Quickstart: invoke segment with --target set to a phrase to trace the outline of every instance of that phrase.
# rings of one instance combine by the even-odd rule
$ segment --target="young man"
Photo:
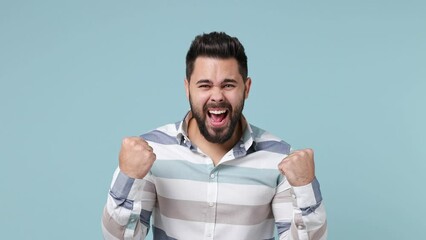
[[[280,239],[326,239],[327,232],[326,217],[318,182],[315,177],[313,151],[309,149],[300,150],[290,153],[290,145],[267,132],[248,123],[242,114],[245,99],[249,96],[251,80],[247,75],[247,59],[243,47],[237,38],[230,37],[224,33],[213,32],[197,36],[191,45],[186,57],[186,70],[185,89],[191,108],[182,121],[173,124],[169,124],[137,137],[130,137],[123,140],[119,157],[119,165],[113,177],[111,188],[102,218],[103,234],[106,239],[144,239],[150,227],[151,215],[153,219],[152,228],[154,239],[213,239],[217,240],[274,239],[274,229],[277,229]]]

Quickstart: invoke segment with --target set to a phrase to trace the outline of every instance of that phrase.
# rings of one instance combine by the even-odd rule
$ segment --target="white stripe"
[[[207,198],[207,194],[206,183],[180,179],[166,179],[157,177],[156,180],[157,191],[157,195],[167,198],[179,200],[184,200],[199,201],[204,202]]]
[[[315,197],[315,195],[311,183],[308,184],[303,186],[295,187],[293,187],[293,190],[297,198],[297,205],[301,208],[303,208],[311,206],[317,204]]]
[[[127,224],[128,220],[129,216],[130,218],[131,211],[123,207],[118,207],[113,198],[108,194],[106,209],[108,213],[118,224],[123,226]]]
[[[235,165],[239,167],[243,167],[259,169],[265,169],[278,170],[278,164],[288,155],[271,152],[267,152],[263,151],[261,152],[257,152],[247,155],[243,158],[236,159],[234,160],[228,161],[224,164],[229,165]]]
[[[156,155],[157,159],[166,160],[184,160],[192,163],[199,164],[212,164],[212,160],[208,157],[203,156],[200,154],[195,154],[185,146],[175,145],[165,145],[153,142],[149,142],[149,145],[155,150],[153,151]],[[184,150],[182,149],[185,148]]]
[[[293,215],[294,207],[292,203],[274,203],[272,207],[275,219],[278,222],[291,222],[293,219]]]
[[[225,183],[218,184],[218,190],[221,194],[218,195],[218,202],[222,203],[240,205],[261,205],[268,204],[274,195],[275,193],[275,189],[262,185],[249,185]],[[201,182],[178,179],[172,179],[156,178],[157,194],[162,197],[179,200],[184,200],[206,202],[207,200],[207,190],[205,182]],[[244,195],[244,198],[240,197]]]
[[[220,194],[218,196],[218,202],[223,203],[238,205],[260,205],[269,204],[273,197],[275,193],[275,189],[264,185],[249,185],[225,183],[222,183],[218,186]]]
[[[269,132],[265,131],[264,133],[259,136],[254,136],[255,138],[254,140],[257,142],[272,141],[276,141],[280,142],[281,140],[281,138],[278,138],[278,137],[274,135]]]
[[[259,224],[247,226],[248,225],[232,225],[232,226],[225,224],[216,224],[215,235],[216,239],[268,239],[274,237],[275,223],[273,219],[268,219],[263,222]]]
[[[116,180],[120,171],[121,170],[117,167],[114,172],[110,187],[111,190],[112,188],[113,187]]]

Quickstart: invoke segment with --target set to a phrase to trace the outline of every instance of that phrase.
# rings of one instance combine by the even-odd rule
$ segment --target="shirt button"
[[[292,198],[296,199],[296,195],[294,194],[290,195],[292,196]]]
[[[215,178],[215,174],[213,172],[210,176],[211,179],[214,179]]]
[[[209,202],[209,206],[212,207],[214,206],[214,203],[213,202]]]
[[[297,225],[297,229],[300,230],[306,229],[304,228],[306,227],[302,224],[298,224],[300,225]]]

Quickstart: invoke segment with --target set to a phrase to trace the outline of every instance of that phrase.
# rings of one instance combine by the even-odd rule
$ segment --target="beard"
[[[192,100],[191,95],[189,95],[189,100],[192,114],[196,121],[200,132],[206,140],[212,143],[222,144],[229,140],[232,136],[236,129],[241,119],[244,106],[244,99],[233,109],[232,105],[228,102],[223,102],[216,104],[211,103],[203,105],[202,111],[200,111],[194,107]],[[208,113],[208,108],[220,108],[227,109],[227,114],[230,119],[228,126],[223,127],[219,128],[212,128],[213,133],[210,133],[207,124],[206,117]]]

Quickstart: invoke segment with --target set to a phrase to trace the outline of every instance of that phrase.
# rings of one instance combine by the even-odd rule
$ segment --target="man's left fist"
[[[302,150],[297,150],[293,152],[283,159],[278,166],[278,169],[284,174],[291,186],[301,186],[306,185],[310,183],[315,179],[314,153],[312,149],[304,149]]]

